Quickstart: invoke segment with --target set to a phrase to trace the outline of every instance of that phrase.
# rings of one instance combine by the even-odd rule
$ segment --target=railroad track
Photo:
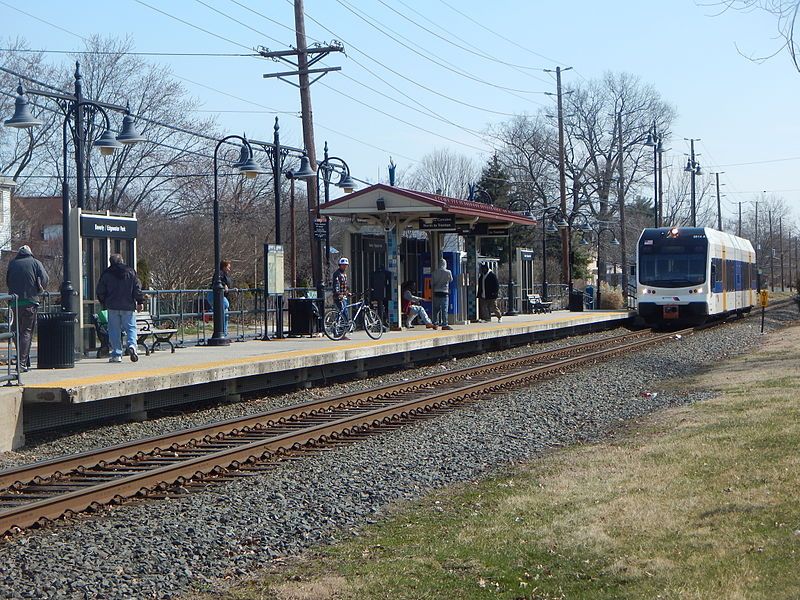
[[[24,466],[0,472],[0,533],[11,533],[67,515],[136,497],[163,497],[176,487],[206,480],[258,473],[270,467],[268,463],[302,449],[333,443],[388,426],[393,427],[407,421],[456,404],[530,383],[579,365],[595,362],[691,333],[693,328],[675,332],[661,333],[641,331],[504,360],[484,366],[461,369],[357,392],[325,398],[284,408],[66,457]]]

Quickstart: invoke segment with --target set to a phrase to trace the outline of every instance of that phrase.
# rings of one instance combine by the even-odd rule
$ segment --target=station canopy
[[[537,221],[531,216],[511,211],[485,203],[395,187],[384,184],[376,184],[320,205],[320,214],[333,217],[338,216],[382,222],[398,220],[422,230],[426,230],[478,235],[505,235],[507,229],[514,224],[534,226]]]

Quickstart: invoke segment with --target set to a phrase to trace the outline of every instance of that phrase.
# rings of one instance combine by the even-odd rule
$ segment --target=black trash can
[[[569,311],[574,312],[582,312],[584,309],[584,296],[583,291],[579,290],[571,290],[569,297]]]
[[[48,312],[39,314],[37,320],[38,337],[37,358],[37,369],[53,369],[74,368],[75,325],[77,314],[73,312]]]
[[[302,298],[290,298],[288,302],[289,321],[290,327],[289,336],[313,335],[317,330],[317,324],[321,314],[321,300]]]

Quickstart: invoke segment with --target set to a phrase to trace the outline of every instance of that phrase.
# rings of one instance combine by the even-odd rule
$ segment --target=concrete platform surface
[[[334,342],[325,337],[288,338],[283,340],[234,342],[224,347],[195,346],[177,349],[174,354],[165,349],[148,356],[141,354],[139,362],[133,363],[125,356],[122,363],[109,363],[107,359],[84,358],[76,362],[74,369],[37,370],[33,369],[22,377],[24,403],[83,403],[241,378],[393,354],[504,337],[610,321],[622,321],[629,317],[628,311],[590,311],[579,313],[558,311],[550,314],[505,316],[501,323],[477,323],[454,327],[453,331],[429,330],[422,325],[398,332],[386,332],[380,340],[372,340],[360,331],[350,335],[351,340]]]

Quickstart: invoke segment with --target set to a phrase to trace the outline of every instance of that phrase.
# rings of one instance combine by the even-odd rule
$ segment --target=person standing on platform
[[[497,305],[497,300],[499,293],[499,283],[496,274],[489,267],[488,263],[482,263],[480,267],[480,274],[478,280],[478,286],[477,295],[479,302],[479,317],[481,321],[490,322],[492,315],[497,316],[499,322],[501,322],[502,314]]]
[[[27,372],[30,367],[30,350],[34,328],[36,323],[39,305],[38,298],[49,283],[49,278],[41,262],[34,257],[29,245],[23,245],[19,250],[15,258],[10,261],[7,272],[6,281],[9,294],[17,294],[17,301],[12,307],[19,333],[19,339],[15,339],[17,354],[17,364],[19,372]]]
[[[122,362],[122,331],[126,333],[127,354],[132,362],[138,362],[137,343],[138,338],[134,311],[142,308],[145,299],[141,289],[141,284],[134,269],[124,264],[123,257],[119,254],[112,254],[109,259],[110,266],[102,273],[97,286],[97,298],[108,312],[108,328],[109,344],[111,348],[110,363]]]
[[[439,268],[432,273],[431,278],[432,291],[433,295],[432,301],[433,323],[439,326],[444,330],[451,330],[448,320],[449,292],[449,288],[450,284],[453,280],[452,272],[448,270],[446,261],[443,257],[440,261]]]
[[[349,295],[349,286],[347,274],[347,270],[349,265],[349,259],[345,257],[339,258],[338,269],[333,273],[332,280],[333,300],[338,310],[342,310]]]
[[[231,261],[225,260],[220,261],[220,281],[223,287],[223,337],[227,337],[228,333],[229,314],[230,304],[230,290],[233,289],[233,283],[230,274],[232,270],[232,265]],[[206,298],[210,309],[213,313],[214,294],[213,287],[213,279],[212,277],[211,290]]]

